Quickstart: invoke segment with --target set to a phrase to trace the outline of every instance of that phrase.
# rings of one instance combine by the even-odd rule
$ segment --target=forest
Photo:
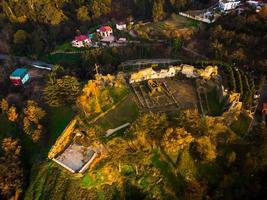
[[[176,16],[180,11],[206,9],[215,1],[207,0],[24,0],[0,0],[0,55],[8,55],[8,59],[0,62],[0,199],[77,199],[235,199],[267,199],[267,184],[264,178],[267,174],[267,127],[259,123],[245,135],[242,124],[249,124],[249,113],[244,110],[252,110],[254,103],[253,98],[263,88],[267,67],[267,5],[258,13],[249,10],[239,15],[233,13],[223,16],[213,24],[204,24],[188,20],[182,20]],[[238,116],[228,116],[232,123],[227,123],[222,116],[204,116],[193,110],[189,110],[177,113],[139,113],[123,75],[116,73],[120,71],[119,65],[124,61],[139,58],[173,58],[202,67],[206,65],[217,64],[222,72],[222,80],[231,91],[240,93],[244,108]],[[46,159],[48,152],[69,122],[77,115],[87,119],[106,111],[125,97],[127,102],[121,105],[120,110],[127,120],[135,120],[124,135],[120,133],[109,141],[103,140],[103,135],[98,133],[104,127],[108,127],[113,119],[117,124],[122,120],[116,118],[116,112],[112,113],[104,121],[98,120],[95,126],[90,126],[86,131],[91,140],[97,143],[101,142],[111,149],[110,154],[112,158],[107,158],[93,167],[93,171],[81,177],[74,177]],[[114,23],[118,21],[137,22],[136,28],[139,32],[141,42],[151,44],[154,40],[165,39],[164,43],[151,46],[132,44],[123,48],[112,47],[91,49],[84,51],[74,58],[71,54],[57,60],[53,53],[59,46],[68,42],[79,32],[90,33],[102,24]],[[40,84],[40,95],[28,88],[21,88],[10,86],[9,75],[22,62],[24,57],[34,60],[43,60],[54,65],[52,71],[43,74]],[[165,30],[166,23],[176,23],[180,20],[185,27],[183,34],[175,33],[176,26],[167,26],[166,30],[154,31],[154,24]],[[203,57],[194,58],[182,49],[196,43],[193,49]],[[18,103],[8,102],[7,95],[19,93]],[[97,66],[102,74],[98,81],[94,80]],[[147,22],[153,25],[144,28],[140,25]],[[85,124],[89,127],[89,120],[85,120]]]

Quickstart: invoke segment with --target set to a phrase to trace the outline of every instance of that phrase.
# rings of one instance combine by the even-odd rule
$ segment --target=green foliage
[[[73,116],[73,112],[71,108],[69,107],[60,107],[56,108],[53,108],[49,109],[48,114],[49,115],[47,129],[48,129],[49,137],[49,142],[48,148],[50,148],[54,143],[58,137],[69,123]]]
[[[217,164],[213,163],[199,163],[198,166],[198,172],[200,177],[202,177],[202,179],[206,181],[212,186],[218,186],[218,185],[223,177],[223,173],[224,174],[221,167]]]
[[[193,148],[200,159],[207,160],[207,161],[211,161],[215,159],[216,159],[217,155],[216,146],[213,142],[210,137],[206,136],[203,136],[196,139],[194,145],[193,143]]]
[[[80,7],[77,11],[77,18],[78,20],[83,22],[90,21],[89,11],[87,7],[85,6]]]
[[[241,136],[244,136],[247,132],[252,119],[251,118],[247,113],[243,113],[243,112],[239,115],[238,119],[233,122],[230,127],[234,132]]]
[[[239,69],[235,70],[236,78],[237,88],[237,90],[242,96],[243,92],[243,83],[241,74],[239,70],[237,70]]]
[[[230,80],[229,84],[230,90],[235,92],[237,88],[236,85],[236,80],[234,74],[233,68],[232,67],[227,65],[226,68],[226,70],[229,76],[229,82]]]
[[[163,19],[164,12],[163,7],[163,1],[161,0],[155,0],[153,5],[152,12],[152,16],[154,21],[158,21]]]
[[[164,131],[168,125],[168,123],[167,118],[165,114],[152,113],[148,113],[141,116],[133,123],[127,135],[129,140],[133,142],[138,143],[138,148],[142,147],[146,147],[155,148],[159,143],[162,138]]]
[[[208,105],[210,109],[210,115],[213,116],[220,116],[223,112],[223,110],[225,105],[225,101],[220,101],[220,98],[218,92],[216,88],[213,89],[207,93],[208,101]]]
[[[57,107],[74,103],[77,97],[80,93],[80,84],[76,78],[72,76],[64,76],[64,77],[57,79],[53,80],[55,79],[48,80],[48,81],[45,88],[43,92],[44,96],[44,98],[47,104],[52,107]]]
[[[192,179],[197,176],[197,166],[193,158],[190,154],[189,148],[187,148],[181,152],[178,158],[177,163],[177,169],[182,176],[186,179]]]
[[[16,31],[16,32],[13,37],[14,37],[13,42],[16,44],[23,44],[27,41],[28,37],[29,37],[27,32],[23,30],[20,30]]]
[[[132,174],[134,174],[135,170],[134,169],[131,165],[123,165],[121,168],[121,172],[124,176],[128,176]]]
[[[167,162],[161,159],[160,160],[160,156],[158,153],[154,153],[151,159],[154,166],[159,169],[161,174],[164,178],[166,182],[166,186],[168,187],[175,193],[176,197],[179,197],[183,193],[185,185],[185,181],[183,177],[179,174],[175,174],[172,169],[171,165]]]

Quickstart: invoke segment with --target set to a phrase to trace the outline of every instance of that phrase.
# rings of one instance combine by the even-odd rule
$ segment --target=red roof
[[[83,41],[88,39],[90,38],[86,35],[82,35],[78,36],[75,36],[75,40],[79,41]]]
[[[101,26],[103,27],[99,28],[100,33],[101,32],[112,31],[112,28],[109,26]]]

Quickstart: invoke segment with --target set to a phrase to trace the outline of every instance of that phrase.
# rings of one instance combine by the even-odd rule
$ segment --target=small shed
[[[24,68],[17,68],[15,71],[14,70],[10,76],[10,79],[13,85],[22,85],[26,83],[29,79],[30,78],[28,69]]]

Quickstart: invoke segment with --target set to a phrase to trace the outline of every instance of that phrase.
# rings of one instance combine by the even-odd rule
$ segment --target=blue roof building
[[[29,80],[30,76],[29,78],[29,73],[28,69],[24,68],[19,68],[17,69],[11,73],[10,78],[11,81],[13,85],[22,85],[26,83]]]

